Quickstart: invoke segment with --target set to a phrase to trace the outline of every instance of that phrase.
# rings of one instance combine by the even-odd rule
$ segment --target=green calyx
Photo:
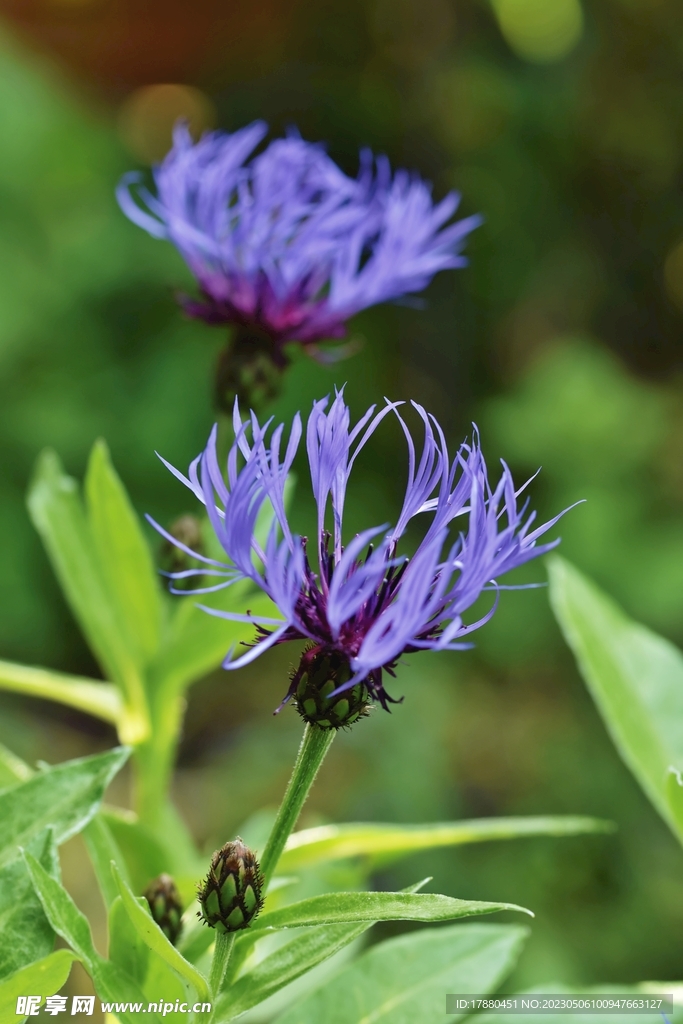
[[[172,944],[176,945],[182,930],[182,906],[179,893],[172,877],[167,874],[161,874],[149,884],[144,894],[154,920]]]
[[[322,652],[314,656],[312,650],[304,653],[298,673],[299,677],[293,696],[294,706],[304,721],[321,729],[338,729],[350,726],[362,717],[367,716],[372,707],[367,687],[362,682],[330,698],[333,692],[351,678],[352,672],[346,658],[335,652]]]
[[[261,409],[279,394],[282,384],[282,374],[287,362],[277,341],[267,332],[255,326],[239,326],[234,327],[229,344],[222,350],[217,363],[214,387],[214,396],[216,407],[227,415],[232,416],[235,397],[246,408]]]
[[[229,842],[213,855],[207,877],[198,890],[198,898],[201,909],[198,914],[204,923],[223,932],[234,932],[248,927],[263,905],[262,893],[263,879],[259,865],[254,854],[238,837],[234,842]]]

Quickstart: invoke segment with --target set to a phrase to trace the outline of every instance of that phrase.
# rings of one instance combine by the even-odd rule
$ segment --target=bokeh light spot
[[[502,33],[510,47],[518,56],[533,62],[548,63],[561,59],[571,51],[581,37],[584,20],[580,0],[491,0]]]
[[[670,250],[666,257],[664,265],[664,277],[666,292],[669,297],[679,308],[683,310],[683,240],[681,240]]]
[[[210,99],[198,89],[190,86],[169,83],[146,86],[136,90],[126,98],[120,110],[118,122],[119,135],[127,149],[142,162],[150,164],[162,159],[171,147],[173,126],[180,119],[186,120],[195,139],[199,137],[201,133],[215,124],[215,109]]]

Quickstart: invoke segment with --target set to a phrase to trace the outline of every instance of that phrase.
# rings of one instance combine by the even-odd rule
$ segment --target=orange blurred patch
[[[299,0],[257,0],[247,5],[234,0],[165,0],[0,0],[0,17],[36,47],[50,52],[87,86],[94,86],[103,97],[117,101],[132,89],[154,83],[211,81],[214,88],[245,78],[257,65],[259,69],[272,67],[286,47],[291,29],[290,20]]]

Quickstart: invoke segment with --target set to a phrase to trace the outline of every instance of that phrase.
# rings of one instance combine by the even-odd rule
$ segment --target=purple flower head
[[[330,406],[328,398],[315,402],[306,427],[306,447],[318,517],[315,552],[292,531],[285,512],[284,486],[303,434],[301,416],[296,415],[286,444],[282,424],[268,436],[270,421],[262,426],[254,414],[243,423],[236,403],[234,414],[235,439],[223,475],[216,457],[216,428],[205,449],[192,463],[187,476],[165,463],[203,502],[227,559],[221,562],[190,551],[206,567],[168,574],[177,579],[192,576],[216,577],[194,593],[208,593],[247,578],[270,597],[279,615],[265,618],[204,607],[206,612],[231,620],[253,622],[258,633],[254,642],[240,657],[230,650],[223,667],[233,670],[252,661],[271,646],[291,640],[307,643],[285,701],[293,697],[301,711],[303,683],[326,687],[326,699],[353,691],[379,701],[385,709],[392,700],[383,685],[383,672],[392,675],[401,655],[422,650],[457,650],[472,646],[463,639],[490,619],[496,609],[501,576],[554,548],[559,541],[537,543],[564,513],[533,529],[536,514],[518,499],[527,485],[517,488],[505,463],[498,483],[490,485],[477,431],[451,458],[441,426],[419,404],[411,403],[422,422],[424,437],[420,453],[397,403],[388,402],[379,412],[372,406],[353,427],[343,394],[338,392]],[[345,491],[355,459],[386,416],[396,416],[405,436],[408,453],[408,476],[404,502],[395,526],[372,526],[345,542],[343,534]],[[423,537],[410,559],[399,553],[399,541],[415,516],[424,523]],[[465,623],[464,616],[486,589],[494,592],[492,607],[478,620]],[[262,509],[271,511],[272,523],[264,545],[256,539],[256,522]],[[172,543],[178,543],[156,523],[152,523]]]
[[[175,128],[173,148],[154,172],[156,196],[140,185],[138,173],[125,174],[116,193],[125,215],[152,235],[173,242],[197,280],[203,298],[182,300],[186,313],[214,324],[235,324],[268,334],[280,353],[283,342],[294,340],[309,346],[320,340],[344,337],[346,320],[366,307],[424,289],[438,270],[461,267],[467,262],[460,253],[466,237],[481,221],[475,216],[452,222],[460,197],[452,192],[435,206],[428,186],[418,177],[401,170],[392,176],[388,161],[363,151],[358,178],[348,178],[320,147],[293,135],[275,141],[246,163],[268,130],[261,121],[233,133],[207,133],[196,145],[183,123]]]

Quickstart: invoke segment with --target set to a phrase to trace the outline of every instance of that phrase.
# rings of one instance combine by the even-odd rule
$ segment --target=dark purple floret
[[[234,621],[253,622],[258,634],[245,654],[228,653],[223,666],[232,670],[250,662],[271,646],[291,640],[306,644],[283,704],[292,697],[305,718],[325,727],[338,727],[350,713],[359,718],[368,699],[377,700],[385,709],[392,700],[383,683],[384,671],[393,676],[400,656],[424,650],[459,650],[471,646],[464,638],[490,620],[497,606],[501,576],[554,548],[560,541],[537,543],[564,513],[533,529],[535,512],[528,513],[528,501],[517,503],[524,486],[517,490],[505,462],[497,485],[491,487],[476,428],[471,442],[462,444],[451,460],[441,426],[419,404],[411,403],[422,421],[425,439],[419,457],[411,434],[399,410],[402,403],[388,403],[377,413],[373,405],[352,429],[343,393],[337,393],[328,411],[329,398],[315,402],[306,427],[306,447],[318,517],[315,551],[291,530],[285,510],[284,486],[303,434],[301,418],[296,414],[285,450],[282,423],[266,441],[270,421],[262,427],[254,414],[243,424],[235,405],[234,424],[236,439],[228,455],[226,478],[218,467],[215,427],[204,452],[193,461],[187,477],[165,463],[202,501],[227,558],[222,563],[180,546],[205,566],[170,574],[173,578],[218,577],[218,581],[193,592],[208,593],[248,578],[269,596],[279,617],[262,617],[204,608],[208,613]],[[408,446],[408,482],[397,525],[369,528],[344,544],[342,528],[346,488],[354,460],[384,418],[390,414],[398,419]],[[425,520],[424,536],[410,559],[399,552],[399,541],[415,516]],[[467,623],[462,618],[486,589],[495,592],[492,607],[478,620]],[[264,547],[256,540],[256,521],[263,506],[272,508],[272,523]],[[179,543],[155,523],[153,525],[172,543]]]
[[[452,222],[460,197],[453,192],[434,205],[429,187],[418,177],[399,170],[393,177],[387,160],[364,151],[356,180],[345,175],[320,147],[293,136],[272,141],[262,152],[248,160],[268,130],[260,121],[233,133],[207,133],[196,145],[182,123],[175,130],[173,148],[154,172],[156,196],[140,185],[138,173],[125,175],[116,194],[126,216],[154,236],[174,243],[198,282],[200,298],[181,297],[186,313],[212,324],[232,324],[270,339],[272,361],[284,360],[282,344],[295,340],[322,357],[315,343],[344,337],[347,319],[364,308],[424,289],[439,270],[461,267],[467,262],[460,253],[468,234],[481,222],[478,216]]]

